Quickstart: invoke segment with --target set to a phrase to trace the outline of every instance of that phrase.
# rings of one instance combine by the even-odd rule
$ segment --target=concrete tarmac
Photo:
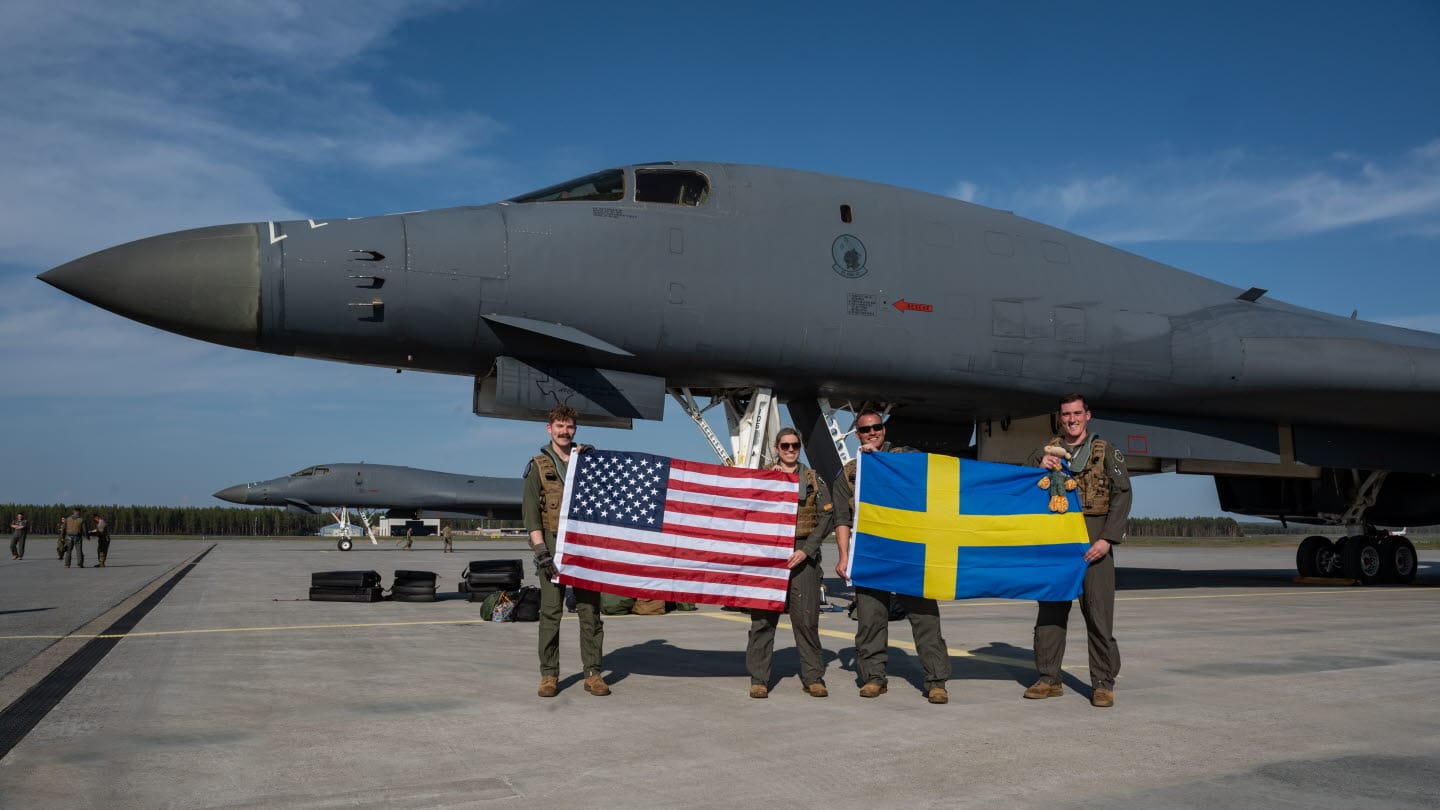
[[[1114,709],[1090,707],[1082,617],[1073,610],[1064,697],[1040,701],[1020,699],[1030,681],[1034,604],[996,600],[941,603],[954,670],[948,706],[926,703],[907,621],[891,624],[890,693],[874,700],[858,698],[853,670],[853,623],[842,613],[821,614],[830,698],[802,694],[788,624],[777,634],[776,684],[768,700],[749,700],[743,653],[748,617],[704,606],[698,613],[605,618],[606,669],[615,694],[599,699],[582,691],[574,614],[562,625],[562,692],[556,699],[537,698],[536,625],[481,623],[477,607],[454,592],[467,560],[529,556],[519,544],[457,542],[458,554],[444,554],[426,537],[414,552],[363,543],[347,554],[324,542],[219,540],[0,762],[0,807],[474,807],[523,800],[552,806],[713,807],[1156,807],[1433,807],[1440,778],[1440,699],[1430,684],[1440,653],[1440,559],[1422,548],[1422,586],[1367,588],[1293,585],[1293,548],[1121,547],[1116,631],[1123,659]],[[33,538],[26,561],[0,565],[0,703],[6,705],[160,583],[176,575],[213,543],[116,539],[109,569],[64,570]],[[311,571],[374,568],[389,585],[396,568],[439,572],[442,600],[435,603],[325,603],[305,601]],[[846,591],[830,578],[830,594],[842,605]]]

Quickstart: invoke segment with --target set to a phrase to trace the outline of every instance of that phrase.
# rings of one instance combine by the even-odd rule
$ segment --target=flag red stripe
[[[719,477],[742,479],[755,479],[779,481],[786,481],[798,484],[799,476],[795,473],[788,473],[778,470],[765,470],[725,466],[693,462],[680,459],[672,459],[671,468],[699,474],[712,475]]]
[[[667,522],[662,528],[665,535],[742,543],[774,547],[793,548],[794,537],[760,535]]]
[[[788,579],[779,579],[733,572],[686,569],[673,566],[637,564],[581,555],[565,554],[563,563],[568,570],[572,566],[590,570],[636,577],[667,580],[677,582],[686,581],[703,582],[768,590],[778,593],[782,599],[788,589]]]
[[[779,526],[783,525],[794,526],[796,522],[796,515],[754,511],[741,508],[704,505],[666,499],[665,509],[667,513],[681,513],[730,520],[769,524]]]
[[[798,499],[796,493],[778,492],[766,490],[726,486],[720,487],[679,479],[671,478],[668,484],[669,489],[697,493],[780,503],[794,502]]]
[[[770,558],[759,558],[753,554],[745,554],[718,552],[673,545],[653,544],[589,533],[571,532],[567,534],[567,542],[592,548],[600,547],[605,549],[673,558],[679,560],[761,568],[772,567],[781,572],[787,570],[786,559]],[[568,562],[571,555],[567,553],[564,559]]]
[[[784,600],[771,601],[720,594],[709,594],[678,590],[669,590],[647,589],[621,585],[561,574],[560,583],[594,591],[606,592],[622,596],[704,604],[725,605],[747,609],[784,611]]]

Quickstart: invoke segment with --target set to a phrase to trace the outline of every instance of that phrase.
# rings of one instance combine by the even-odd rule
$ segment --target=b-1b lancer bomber
[[[874,404],[891,414],[891,440],[938,452],[1016,463],[1051,436],[1057,395],[1079,391],[1099,413],[1091,428],[1123,450],[1132,473],[1163,471],[1213,476],[1225,511],[1345,527],[1346,539],[1307,538],[1297,557],[1301,573],[1345,573],[1369,582],[1415,575],[1414,546],[1374,527],[1440,523],[1440,481],[1431,470],[1440,449],[1440,336],[1322,313],[1201,277],[1001,210],[886,185],[797,171],[718,163],[676,162],[614,168],[489,205],[350,219],[247,223],[170,233],[104,250],[44,272],[39,278],[89,302],[161,329],[245,349],[474,377],[473,411],[482,416],[536,418],[557,401],[576,407],[588,423],[627,427],[636,419],[660,419],[668,395],[684,406],[723,460],[756,465],[784,402],[806,437],[811,464],[831,478],[848,455],[836,411]],[[720,440],[703,413],[722,404],[731,442]]]
[[[523,479],[461,475],[399,466],[356,463],[339,463],[311,466],[285,477],[231,486],[214,493],[214,497],[241,505],[284,506],[287,510],[315,515],[330,510],[342,528],[338,548],[347,552],[351,547],[349,510],[355,508],[372,543],[376,541],[369,522],[373,512],[385,510],[389,517],[435,517],[520,519]]]

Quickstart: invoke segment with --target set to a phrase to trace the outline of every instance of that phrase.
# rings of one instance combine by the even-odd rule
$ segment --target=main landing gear
[[[350,528],[350,511],[347,507],[343,506],[337,511],[330,512],[340,525],[341,536],[337,542],[337,549],[343,552],[350,551],[353,547]],[[364,509],[357,509],[354,514],[360,519],[366,536],[370,538],[372,545],[379,545],[373,531],[372,521],[378,510]]]
[[[1356,580],[1366,585],[1390,583],[1407,584],[1415,580],[1417,569],[1417,558],[1414,546],[1405,536],[1367,526],[1363,533],[1340,538],[1332,543],[1330,539],[1318,535],[1307,537],[1297,549],[1297,567],[1300,577],[1344,578]]]
[[[1332,543],[1328,538],[1318,535],[1307,537],[1297,549],[1297,569],[1300,577],[1349,578],[1366,585],[1390,583],[1407,584],[1414,581],[1417,571],[1417,558],[1414,546],[1403,534],[1377,528],[1363,521],[1364,512],[1374,505],[1387,475],[1385,471],[1371,471],[1363,475],[1356,470],[1350,505],[1343,514],[1321,514],[1327,521],[1359,530]]]

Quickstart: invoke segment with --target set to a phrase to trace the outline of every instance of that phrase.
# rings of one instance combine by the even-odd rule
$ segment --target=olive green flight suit
[[[555,551],[559,520],[559,498],[552,498],[553,508],[547,508],[544,493],[557,487],[562,491],[567,470],[567,463],[558,457],[547,443],[536,457],[528,464],[524,476],[522,514],[526,532],[541,530],[546,548],[553,555]],[[559,676],[559,631],[564,609],[564,586],[552,583],[541,575],[540,580],[541,596],[538,648],[541,676]],[[575,587],[576,610],[579,619],[581,656],[585,675],[599,674],[602,667],[604,628],[600,610],[600,592]]]
[[[828,487],[812,470],[801,463],[799,467],[800,483],[798,496],[801,509],[813,511],[815,521],[813,529],[795,537],[794,549],[805,552],[806,559],[790,573],[787,600],[787,610],[794,632],[802,685],[823,684],[825,664],[818,630],[821,579],[821,544],[833,529],[834,511]],[[753,684],[770,686],[774,643],[780,611],[752,610],[746,654],[746,665]],[[806,527],[797,522],[797,533]]]
[[[73,556],[79,567],[84,568],[84,518],[73,515],[63,519],[63,532],[65,540],[63,559],[67,568],[71,566]]]
[[[1112,689],[1121,666],[1120,654],[1113,633],[1115,591],[1115,552],[1113,548],[1106,556],[1089,564],[1084,576],[1079,601],[1086,626],[1090,676],[1093,689]],[[1096,505],[1081,503],[1086,513],[1084,517],[1090,541],[1105,539],[1117,548],[1125,536],[1133,497],[1123,455],[1107,442],[1106,459],[1092,468],[1081,467],[1080,474],[1104,475],[1109,490],[1108,509],[1098,515]],[[1060,684],[1071,602],[1040,601],[1034,631],[1035,663],[1043,681]],[[1098,436],[1091,434],[1079,445],[1064,445],[1074,456],[1078,450],[1084,457],[1076,459],[1089,462],[1089,452]],[[1040,447],[1027,458],[1027,466],[1039,466],[1045,451]],[[1087,487],[1081,486],[1078,490],[1083,494]]]
[[[857,628],[855,637],[857,673],[862,684],[874,682],[887,687],[888,637],[891,592],[855,586],[855,595]],[[925,690],[945,686],[951,674],[951,665],[947,644],[942,634],[937,600],[902,594],[895,595],[907,612],[917,653],[922,665]],[[833,488],[833,498],[836,508],[836,524],[854,527],[854,492],[851,480],[857,461],[851,461],[837,479]],[[876,452],[914,452],[908,448],[893,447],[887,442]]]

